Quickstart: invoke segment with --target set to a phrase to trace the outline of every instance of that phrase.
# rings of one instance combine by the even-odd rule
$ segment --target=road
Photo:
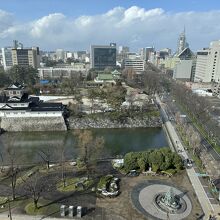
[[[204,219],[208,219],[208,218],[211,212],[217,216],[220,211],[219,206],[218,204],[211,204],[211,203],[204,189],[200,180],[195,171],[194,167],[189,168],[191,169],[186,169],[187,174],[193,187],[205,215]],[[183,145],[174,127],[170,121],[168,120],[169,118],[166,112],[165,106],[164,105],[161,101],[159,97],[160,96],[156,96],[156,100],[159,105],[163,115],[163,119],[168,132],[171,140],[176,150],[183,159],[185,159],[190,158],[185,150]]]
[[[220,161],[220,155],[212,146],[204,137],[200,132],[193,122],[192,121],[186,112],[183,112],[181,108],[179,107],[177,103],[172,101],[172,100],[169,96],[165,96],[164,94],[163,98],[163,102],[165,102],[167,104],[168,108],[166,108],[166,112],[167,110],[169,114],[172,115],[172,118],[175,118],[175,113],[179,112],[182,115],[186,115],[185,121],[186,119],[187,123],[191,124],[194,128],[200,135],[202,142],[201,140],[201,145],[204,147],[207,152],[211,154],[213,159],[217,161]]]

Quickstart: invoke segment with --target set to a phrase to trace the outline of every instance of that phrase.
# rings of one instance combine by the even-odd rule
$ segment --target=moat
[[[38,152],[42,150],[49,152],[52,156],[52,160],[56,161],[58,157],[59,148],[64,147],[67,160],[68,159],[75,159],[80,153],[80,146],[77,145],[76,139],[76,135],[73,129],[66,132],[27,132],[5,133],[0,136],[0,152],[3,158],[5,153],[8,146],[13,146],[16,150],[17,154],[21,159],[22,163],[26,162],[27,163],[37,162],[41,161],[41,159]],[[133,151],[141,151],[146,150],[150,148],[154,148],[167,147],[168,145],[165,134],[162,128],[126,128],[122,129],[92,129],[93,135],[97,137],[103,137],[105,142],[103,150],[104,155],[110,156],[123,155],[128,152]]]

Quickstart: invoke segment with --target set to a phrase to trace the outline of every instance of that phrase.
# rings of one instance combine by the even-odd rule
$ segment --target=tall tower
[[[178,41],[177,50],[177,54],[181,53],[185,48],[189,46],[187,42],[186,42],[185,27],[184,25],[184,30],[180,35]]]

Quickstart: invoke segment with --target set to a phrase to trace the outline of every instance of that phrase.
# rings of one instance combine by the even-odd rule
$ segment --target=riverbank
[[[160,117],[155,116],[149,117],[145,116],[147,117],[135,118],[128,117],[123,121],[113,120],[107,117],[96,117],[94,118],[90,117],[86,117],[78,118],[70,117],[68,121],[69,125],[69,129],[80,129],[99,128],[145,128],[149,127],[160,128],[162,127],[162,122],[160,118]]]

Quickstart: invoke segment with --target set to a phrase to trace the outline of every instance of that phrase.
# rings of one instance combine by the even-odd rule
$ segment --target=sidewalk
[[[79,220],[79,218],[63,218],[65,217],[55,218],[50,217],[36,216],[22,215],[18,214],[20,215],[16,215],[12,214],[12,220],[44,220],[42,219],[49,220],[68,220],[72,219],[73,220],[77,220],[77,219]],[[0,214],[0,220],[10,220],[10,218],[9,218],[7,213],[3,214]]]

